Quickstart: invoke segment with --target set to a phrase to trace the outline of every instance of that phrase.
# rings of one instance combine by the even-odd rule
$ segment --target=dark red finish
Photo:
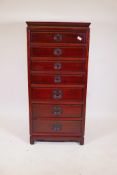
[[[73,61],[75,62],[71,61],[66,61],[68,62],[64,61],[32,61],[31,64],[31,70],[34,71],[45,71],[43,72],[50,71],[54,71],[59,70],[59,72],[63,71],[67,72],[65,71],[74,72],[74,71],[78,73],[80,72],[83,72],[85,68],[85,62],[83,61]],[[56,68],[58,67],[55,65],[60,64],[60,67]]]
[[[31,94],[32,100],[55,100],[53,101],[57,100],[62,101],[60,100],[65,100],[67,99],[68,101],[73,100],[77,101],[75,100],[82,101],[83,99],[83,89],[85,88],[67,88],[63,87],[59,88],[55,88],[51,87],[52,88],[45,88],[41,87],[43,88],[32,88],[31,90]],[[60,99],[55,99],[53,95],[54,91],[55,90],[60,90],[62,94]]]
[[[81,118],[82,116],[82,105],[60,105],[62,104],[57,105],[49,104],[50,105],[46,104],[47,105],[43,104],[34,104],[33,102],[32,107],[32,114],[34,118],[34,119],[39,118],[52,118],[56,119],[60,118],[60,119],[65,117],[66,118]],[[60,111],[59,113],[55,113],[55,110],[57,106],[59,110],[60,107]]]
[[[84,144],[85,115],[86,105],[87,76],[88,72],[88,62],[89,40],[89,27],[90,23],[86,23],[50,22],[27,22],[27,33],[28,55],[28,78],[29,100],[30,127],[30,143],[33,144],[35,140],[54,141],[78,141],[81,145]]]
[[[84,84],[85,79],[85,75],[81,73],[82,74],[77,74],[73,75],[69,74],[65,75],[67,74],[64,75],[60,73],[58,74],[54,73],[56,74],[51,74],[47,75],[49,74],[32,73],[31,76],[31,83],[34,84],[53,84],[64,85],[75,84],[77,85]],[[57,76],[59,77],[60,81],[56,82],[58,81],[55,81]]]
[[[81,133],[81,129],[80,124],[81,126],[81,121],[68,121],[70,120],[65,121],[59,120],[57,121],[46,119],[47,120],[35,119],[33,121],[33,132],[40,133],[50,133],[50,135],[52,134],[56,135],[57,134],[61,134],[65,135],[66,134],[70,134],[70,135],[75,133],[75,135],[80,135]],[[56,125],[60,125],[60,128],[57,130],[55,130]]]
[[[34,43],[86,43],[86,38],[85,31],[79,30],[75,32],[58,32],[60,31],[56,32],[39,32],[35,31],[31,32],[31,42]],[[58,35],[58,39],[57,37]]]
[[[86,57],[85,52],[86,54],[85,49],[85,47],[38,47],[34,46],[36,47],[31,47],[31,56],[34,57],[84,57],[82,58]],[[57,56],[56,56],[54,52],[55,50],[56,49],[61,49],[61,53],[62,51],[61,55]]]

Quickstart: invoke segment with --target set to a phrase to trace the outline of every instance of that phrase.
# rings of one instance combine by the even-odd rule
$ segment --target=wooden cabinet
[[[79,144],[84,144],[85,116],[87,83],[88,63],[89,39],[89,35],[90,31],[89,27],[90,23],[56,22],[27,22],[27,47],[28,53],[28,79],[29,101],[29,108],[30,130],[30,143],[32,144],[36,141],[77,141],[81,143]]]

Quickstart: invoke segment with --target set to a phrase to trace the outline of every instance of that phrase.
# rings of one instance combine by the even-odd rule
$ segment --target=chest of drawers
[[[90,31],[89,27],[90,23],[80,23],[58,22],[27,22],[27,30],[28,64],[28,79],[29,101],[29,108],[30,130],[30,143],[34,145],[34,141],[78,141],[81,145],[84,144],[85,116],[86,102],[87,79],[88,67],[89,36]]]

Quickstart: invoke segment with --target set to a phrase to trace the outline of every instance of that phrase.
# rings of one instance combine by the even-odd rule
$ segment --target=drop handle
[[[55,89],[57,90],[53,90],[52,94],[54,99],[61,99],[63,95],[63,92],[61,90]]]
[[[52,125],[52,130],[56,132],[57,132],[61,131],[62,127],[62,125],[58,123],[56,123]]]
[[[54,106],[53,109],[52,114],[54,114],[56,116],[60,116],[62,113],[62,108],[59,106]]]
[[[54,69],[56,70],[60,70],[62,68],[62,64],[60,62],[56,62],[54,65]]]
[[[54,35],[54,41],[58,42],[62,41],[62,35],[58,33]]]
[[[54,77],[54,82],[57,83],[61,83],[62,79],[61,81],[61,76],[57,75]]]
[[[53,53],[55,56],[59,56],[62,55],[62,49],[58,48],[55,48],[53,52]]]

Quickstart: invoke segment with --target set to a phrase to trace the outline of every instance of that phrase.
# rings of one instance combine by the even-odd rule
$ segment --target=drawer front
[[[60,133],[65,134],[69,133],[73,134],[71,133],[77,134],[81,134],[81,121],[61,121],[47,120],[43,120],[35,119],[37,120],[33,120],[33,132],[48,133],[58,134]]]
[[[86,32],[82,30],[80,30],[76,32],[50,32],[52,31],[48,32],[37,32],[39,31],[31,32],[31,34],[30,39],[32,43],[77,43],[75,44],[80,43],[86,43]]]
[[[85,70],[85,62],[83,61],[73,61],[75,62],[68,61],[64,62],[66,61],[32,61],[31,64],[31,70],[34,71],[73,71],[71,72],[76,71],[74,72],[79,71],[77,72],[81,71],[80,72]]]
[[[36,104],[32,104],[32,113],[33,119],[36,119],[46,117],[59,118],[63,117],[62,118],[66,117],[67,118],[80,118],[82,114],[82,105],[71,105],[73,104],[67,105],[55,105],[49,104],[51,105]]]
[[[81,74],[77,75],[63,75],[59,74],[51,75],[46,74],[48,75],[44,74],[46,75],[42,74],[31,74],[31,83],[34,84],[65,84],[63,85],[68,84],[74,84],[78,85],[80,84],[84,84],[85,79],[85,75]]]
[[[62,88],[32,88],[31,91],[31,95],[33,100],[78,100],[78,101],[83,99],[83,88],[66,88],[60,87]]]
[[[58,48],[54,47],[31,47],[31,56],[34,57],[76,57],[85,58],[86,56],[85,47],[58,47],[60,48],[56,47]]]

